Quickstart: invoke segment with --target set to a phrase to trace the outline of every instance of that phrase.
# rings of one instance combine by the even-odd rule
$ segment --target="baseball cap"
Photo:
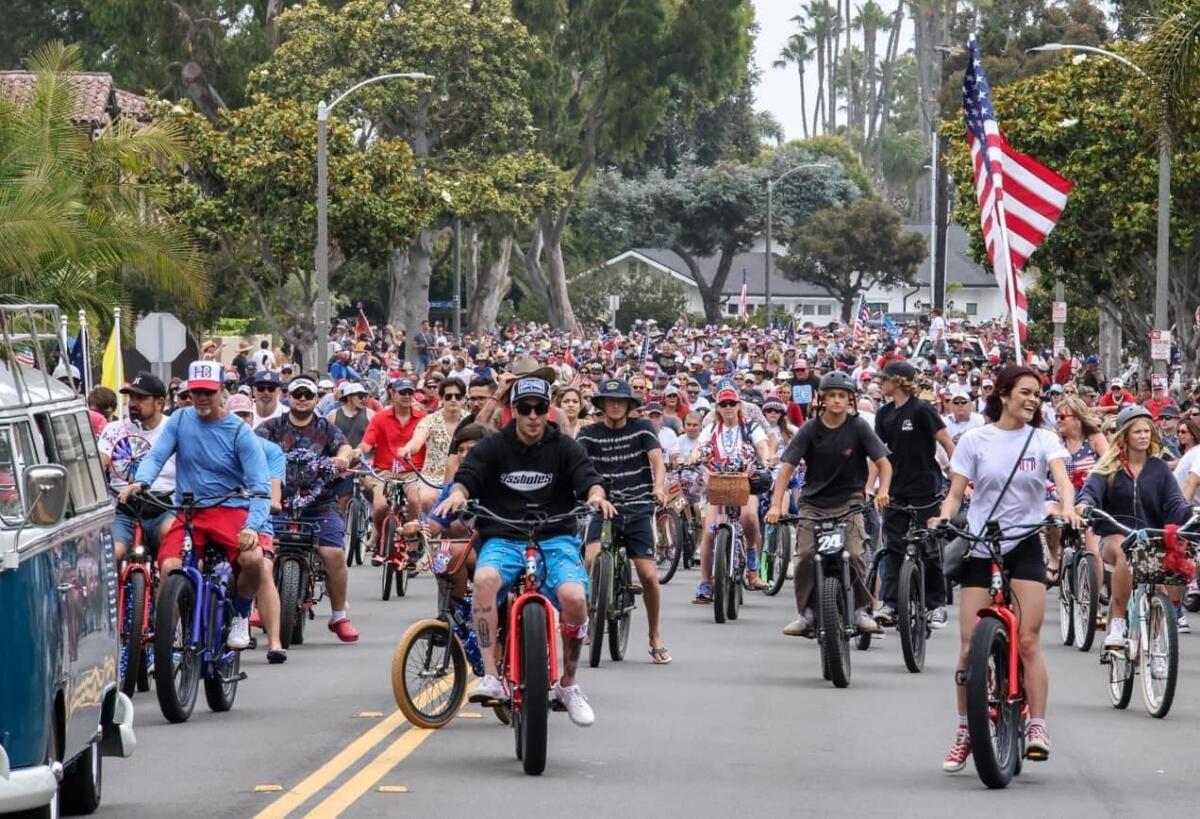
[[[332,380],[328,379],[321,379],[318,383],[318,387],[322,390],[334,390],[334,384]]]
[[[994,387],[994,382],[988,378],[984,378],[981,383],[981,387]]]
[[[216,391],[222,388],[223,372],[221,365],[217,362],[209,361],[194,361],[189,365],[187,382],[189,391],[195,389]]]
[[[315,395],[318,391],[317,386],[311,379],[301,377],[292,380],[288,386],[288,393],[290,394],[302,389],[306,389]]]
[[[366,389],[362,384],[355,382],[345,382],[338,388],[339,397],[347,397],[351,395],[358,394],[366,395]]]
[[[915,380],[917,376],[916,368],[912,365],[905,361],[890,361],[884,368],[883,373],[885,377],[892,378],[902,378],[910,380]]]
[[[241,393],[237,393],[230,396],[226,403],[227,412],[234,414],[243,413],[251,413],[255,410],[252,400],[247,396]]]
[[[1123,388],[1123,380],[1120,378],[1113,378],[1110,382],[1109,387],[1110,389],[1114,388]]]
[[[717,403],[730,400],[740,400],[740,394],[734,382],[730,380],[724,380],[719,384],[715,398]]]
[[[120,394],[133,394],[145,396],[160,397],[166,397],[166,389],[161,379],[151,373],[141,372],[135,377],[131,383],[120,390]]]
[[[649,402],[644,406],[644,411],[647,415],[656,414],[663,414],[664,412],[663,404],[656,402]]]
[[[279,386],[281,382],[279,374],[269,370],[264,370],[257,373],[253,381],[253,385],[270,385]]]
[[[397,391],[406,391],[415,392],[416,386],[414,382],[408,378],[398,378],[391,381],[388,386],[390,390]]]
[[[525,377],[514,382],[510,394],[510,403],[516,404],[520,399],[532,397],[549,402],[551,398],[549,384],[540,377]]]
[[[1181,418],[1179,409],[1174,404],[1167,404],[1160,409],[1158,415],[1159,419],[1166,418]]]

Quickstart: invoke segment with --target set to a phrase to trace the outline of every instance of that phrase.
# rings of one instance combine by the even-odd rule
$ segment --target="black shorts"
[[[632,559],[653,559],[655,554],[654,515],[654,507],[648,503],[633,511],[621,511],[611,520],[613,538],[623,538],[627,554]],[[593,515],[590,521],[584,542],[586,544],[599,542],[604,519],[601,515]]]
[[[1044,583],[1046,575],[1046,567],[1041,539],[1035,534],[1024,539],[1012,550],[1003,556],[1003,566],[1008,572],[1011,580],[1024,580]],[[991,584],[990,558],[970,557],[965,562],[961,586],[965,588],[989,588]]]

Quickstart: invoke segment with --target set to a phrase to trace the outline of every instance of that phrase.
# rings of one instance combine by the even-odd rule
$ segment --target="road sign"
[[[620,295],[613,294],[608,296],[609,302],[609,308],[610,312],[615,313],[620,309]]]
[[[1151,331],[1151,360],[1169,361],[1171,348],[1171,335],[1169,330],[1155,330]]]
[[[1067,303],[1064,301],[1054,301],[1052,307],[1052,323],[1059,324],[1064,324],[1067,320]]]
[[[1053,354],[1057,357],[1060,352],[1066,347],[1064,337],[1060,336],[1055,336],[1053,339]]]
[[[149,362],[162,364],[171,362],[182,353],[186,345],[186,328],[172,313],[153,312],[144,316],[135,326],[135,347]]]

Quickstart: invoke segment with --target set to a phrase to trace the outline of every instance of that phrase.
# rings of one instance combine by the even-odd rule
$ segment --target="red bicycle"
[[[1003,533],[995,521],[990,521],[981,536],[945,523],[935,531],[943,536],[960,537],[969,543],[985,545],[991,558],[991,605],[978,611],[978,621],[973,628],[964,671],[968,725],[973,759],[979,779],[989,788],[1004,788],[1020,771],[1025,752],[1025,724],[1028,713],[1023,664],[1020,658],[1018,640],[1018,615],[1014,611],[1009,576],[1003,569],[1001,541],[1021,540],[1048,526],[1062,526],[1061,518],[1049,517],[1035,524],[1011,527]]]
[[[136,690],[148,691],[151,661],[153,657],[154,619],[154,602],[158,573],[157,566],[145,546],[143,528],[140,520],[134,520],[133,541],[125,557],[119,578],[118,593],[118,622],[121,626],[120,672],[122,692],[131,698]]]
[[[413,472],[399,478],[385,479],[375,473],[384,483],[384,491],[388,505],[388,511],[381,527],[379,542],[376,547],[382,562],[382,600],[389,601],[393,587],[398,597],[404,597],[407,593],[409,578],[417,572],[417,563],[425,552],[426,542],[421,524],[409,507],[406,490],[409,484],[417,479],[417,473]]]
[[[525,570],[500,606],[498,644],[504,648],[498,658],[499,673],[509,694],[509,700],[501,705],[509,705],[515,738],[515,750],[526,774],[539,775],[545,770],[551,685],[559,678],[558,646],[554,635],[557,612],[550,600],[539,592],[544,576],[544,560],[539,560],[540,548],[536,538],[538,532],[547,526],[573,519],[581,525],[593,511],[588,505],[581,505],[566,513],[552,516],[533,511],[520,520],[507,519],[496,514],[474,501],[469,501],[464,515],[488,519],[509,527],[526,539]]]

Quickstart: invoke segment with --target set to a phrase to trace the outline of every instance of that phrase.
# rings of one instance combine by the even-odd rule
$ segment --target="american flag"
[[[355,334],[356,338],[365,335],[369,341],[374,341],[374,333],[367,319],[363,310],[363,305],[360,301],[357,305],[357,316],[355,330]]]
[[[1013,149],[1000,131],[977,43],[972,36],[968,49],[968,59],[963,82],[963,101],[966,124],[966,136],[972,159],[981,224],[996,280],[1010,307],[1021,339],[1026,335],[1027,301],[1021,278],[1025,263],[1057,223],[1073,184],[1032,158]],[[1002,265],[1004,245],[1008,248],[1010,263]]]
[[[748,286],[747,281],[747,271],[743,269],[742,281],[739,299],[739,318],[743,320],[747,318],[747,290]]]
[[[859,307],[854,321],[853,330],[855,337],[860,337],[865,336],[866,326],[871,317],[871,313],[866,301],[865,293],[860,294]]]
[[[23,366],[32,368],[36,366],[36,360],[34,355],[26,349],[20,348],[14,348],[14,356],[17,363]]]

